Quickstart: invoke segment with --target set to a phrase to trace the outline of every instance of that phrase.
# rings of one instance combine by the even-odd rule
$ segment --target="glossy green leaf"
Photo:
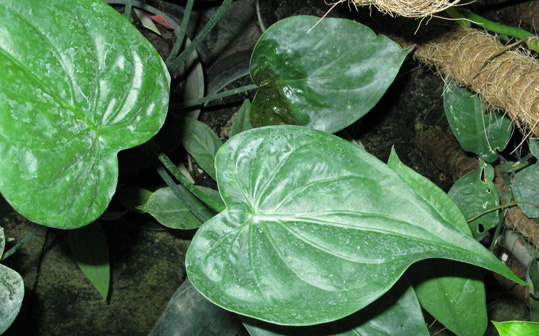
[[[110,285],[110,266],[108,245],[105,232],[99,222],[95,222],[85,227],[68,231],[68,242],[73,256],[79,267],[94,286],[99,291],[104,301],[107,298]]]
[[[447,260],[432,259],[421,261],[411,266],[406,274],[411,281],[422,307],[446,327],[458,335],[483,335],[488,324],[484,286],[482,280],[482,273],[480,269],[470,265]],[[440,189],[430,181],[402,163],[393,148],[387,165],[392,169],[427,203],[432,205],[433,211],[438,211],[441,217],[471,237],[472,233],[463,215],[455,203]]]
[[[537,163],[520,171],[514,177],[512,188],[513,194],[517,202],[530,202],[539,205],[539,163]],[[527,217],[532,218],[539,218],[539,208],[531,204],[519,203],[518,206]]]
[[[251,336],[325,336],[329,335],[336,336],[356,336],[360,335],[379,336],[408,335],[420,336],[429,334],[425,324],[422,312],[413,289],[405,278],[401,278],[394,287],[377,300],[360,311],[342,319],[332,322],[319,325],[302,327],[282,326],[242,317],[243,323]]]
[[[479,97],[452,82],[447,84],[443,97],[445,113],[453,133],[464,150],[474,153],[482,158],[485,162],[494,162],[498,157],[498,151],[502,151],[506,146],[512,134],[512,124],[510,119],[495,112],[487,112]]]
[[[17,316],[20,310],[24,296],[24,283],[22,277],[15,271],[3,265],[0,265],[0,334],[3,334],[11,325]]]
[[[100,0],[78,0],[22,1],[0,0],[0,15],[3,19],[0,27],[0,90],[0,191],[13,207],[30,220],[48,226],[60,228],[76,228],[90,223],[103,213],[116,189],[118,174],[117,154],[120,150],[136,146],[148,140],[159,130],[165,119],[169,94],[169,75],[157,52],[139,32],[117,12]]]
[[[289,124],[302,125],[334,133],[353,123],[373,108],[393,81],[409,50],[403,49],[396,43],[382,35],[377,35],[367,27],[356,22],[335,18],[326,18],[317,24],[319,17],[307,16],[294,16],[280,21],[270,27],[261,37],[253,50],[250,66],[251,79],[260,87],[252,103],[251,119],[254,126]]]
[[[214,162],[216,153],[221,146],[222,142],[214,131],[207,125],[193,118],[184,118],[183,141],[183,146],[195,160],[204,171],[214,179],[215,179],[215,173]]]
[[[186,259],[187,273],[194,286],[211,301],[220,306],[241,314],[274,323],[288,325],[308,325],[336,320],[363,308],[387,292],[413,262],[429,258],[446,258],[470,263],[493,270],[521,283],[494,255],[446,220],[393,171],[380,161],[357,146],[324,132],[297,126],[282,126],[254,129],[235,136],[221,147],[216,158],[217,180],[226,210],[205,223],[197,232],[189,248]]]
[[[501,336],[526,336],[539,335],[539,322],[514,321],[502,322],[491,321],[498,331]]]
[[[468,223],[473,235],[477,240],[481,240],[488,232],[488,230],[498,225],[499,221],[499,211],[484,212],[495,208],[500,205],[500,198],[496,188],[492,180],[494,178],[492,166],[488,165],[470,172],[455,182],[449,191],[448,194],[458,206],[468,221],[469,220],[481,214],[481,216]],[[487,172],[492,171],[491,177]]]
[[[192,229],[197,228],[202,224],[199,219],[189,211],[185,205],[176,197],[171,188],[167,187],[159,189],[151,195],[151,196],[145,204],[138,207],[139,209],[149,213],[151,215],[161,224],[167,227],[175,229]],[[191,200],[198,203],[202,206],[204,205],[195,197],[191,195],[187,189],[182,186],[177,186],[184,191],[186,195],[190,195]]]
[[[245,99],[241,107],[236,114],[231,124],[229,135],[231,137],[242,132],[253,128],[250,121],[250,116],[251,104],[249,100]]]

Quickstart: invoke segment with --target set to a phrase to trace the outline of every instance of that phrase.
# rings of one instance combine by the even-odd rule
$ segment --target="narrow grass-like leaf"
[[[451,223],[390,168],[357,146],[321,131],[299,126],[279,126],[255,129],[238,134],[222,146],[216,157],[217,183],[227,209],[201,226],[190,245],[186,259],[187,272],[193,285],[212,302],[232,311],[269,322],[286,325],[309,325],[337,320],[365,307],[387,292],[411,264],[427,258],[445,258],[469,263],[495,271],[519,283],[524,283],[490,252]]]

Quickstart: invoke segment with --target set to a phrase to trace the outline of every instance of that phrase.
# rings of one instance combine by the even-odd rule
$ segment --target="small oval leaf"
[[[0,144],[0,191],[13,207],[28,219],[44,225],[60,228],[76,228],[90,223],[103,213],[115,191],[118,175],[117,153],[121,150],[137,146],[155,135],[165,120],[168,104],[170,78],[165,66],[155,49],[134,27],[112,8],[100,0],[80,0],[22,1],[0,0],[0,15],[3,19],[0,29]]]
[[[319,18],[312,16],[295,16],[280,21],[270,27],[257,42],[252,54],[250,68],[251,78],[259,87],[251,107],[251,119],[255,127],[282,124],[293,124],[306,126],[334,133],[353,123],[371,110],[390,86],[409,51],[383,35],[376,35],[370,28],[353,21],[335,18],[325,18],[317,24]]]
[[[238,134],[222,146],[216,157],[217,183],[227,209],[201,226],[190,245],[186,259],[187,272],[193,285],[211,301],[222,307],[244,315],[283,325],[309,325],[336,320],[363,308],[386,292],[412,263],[426,258],[444,258],[466,262],[496,271],[513,280],[522,283],[506,266],[480,244],[450,223],[395,173],[383,163],[357,146],[324,132],[297,126],[278,126],[255,129]]]

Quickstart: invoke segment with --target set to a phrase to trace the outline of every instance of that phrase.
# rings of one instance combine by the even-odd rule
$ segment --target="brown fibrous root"
[[[357,6],[373,6],[382,12],[394,16],[396,15],[405,17],[416,18],[421,18],[433,15],[433,14],[444,10],[457,4],[460,0],[456,0],[452,1],[448,0],[351,0],[351,3]]]

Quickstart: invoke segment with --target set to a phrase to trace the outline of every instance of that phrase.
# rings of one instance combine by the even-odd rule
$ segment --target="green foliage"
[[[411,264],[427,258],[445,258],[462,261],[493,270],[521,283],[495,256],[451,223],[458,215],[439,211],[437,205],[447,202],[448,198],[438,200],[433,194],[432,201],[417,192],[391,169],[357,146],[324,132],[296,126],[279,126],[254,129],[235,136],[221,147],[216,158],[217,181],[221,195],[227,207],[225,211],[205,223],[197,232],[189,248],[186,259],[186,267],[191,282],[205,296],[218,305],[247,316],[286,325],[308,325],[336,320],[367,306],[389,290]]]
[[[98,0],[11,1],[0,0],[0,14],[3,18],[0,46],[0,150],[2,157],[0,164],[0,191],[13,207],[28,219],[47,226],[62,228],[75,228],[89,224],[103,213],[115,191],[118,173],[117,154],[120,150],[136,146],[150,139],[160,128],[165,118],[168,105],[170,78],[162,61],[153,47],[136,29],[111,7]],[[28,20],[22,13],[32,12],[32,20]]]
[[[253,128],[250,121],[250,115],[251,105],[250,100],[246,99],[236,114],[234,118],[230,128],[229,137],[231,137],[242,132]]]
[[[465,175],[456,182],[449,191],[448,194],[459,207],[467,220],[474,218],[479,215],[482,215],[468,223],[474,238],[481,240],[488,232],[488,230],[498,225],[499,221],[499,213],[496,211],[485,213],[487,211],[496,208],[500,205],[500,198],[496,188],[493,182],[494,176],[494,170],[492,166],[485,164],[483,166]]]
[[[360,311],[342,319],[329,323],[319,325],[303,327],[284,326],[274,325],[257,320],[242,317],[242,321],[251,336],[275,336],[279,335],[292,336],[325,336],[329,335],[344,336],[371,335],[375,336],[412,335],[416,336],[429,335],[428,331],[424,322],[421,310],[413,289],[405,278],[401,278],[390,290],[377,300]]]
[[[470,265],[447,260],[431,259],[416,263],[405,273],[411,281],[422,307],[426,310],[446,327],[458,335],[464,334],[471,335],[483,335],[488,323],[485,301],[485,292],[480,269]],[[433,211],[438,211],[453,225],[471,237],[472,233],[462,214],[452,200],[440,189],[430,181],[402,163],[393,148],[387,166],[392,169],[428,204],[433,205]]]
[[[312,16],[296,16],[279,21],[268,29],[257,42],[251,57],[250,71],[252,80],[260,87],[252,103],[251,116],[253,125],[257,127],[266,125],[293,124],[306,126],[334,133],[353,123],[367,113],[379,100],[393,81],[404,59],[409,51],[382,35],[378,36],[366,26],[345,19],[326,18],[310,31],[319,19]]]
[[[90,225],[74,230],[68,231],[68,242],[73,256],[79,267],[99,292],[105,301],[108,295],[110,284],[110,266],[108,245],[105,232],[99,222],[95,222]]]
[[[501,336],[524,336],[539,335],[539,322],[534,322],[516,321],[500,322],[492,321],[492,322],[498,331]]]
[[[10,326],[18,314],[21,307],[24,296],[24,283],[22,277],[15,271],[3,265],[0,265],[0,334],[4,333]],[[0,261],[4,253],[5,243],[4,229],[0,226]]]
[[[539,189],[538,185],[539,177],[539,162],[522,170],[515,174],[512,188],[514,197],[523,213],[530,218],[539,218],[539,208],[535,206],[539,204]],[[530,202],[536,205],[526,204],[525,202]]]
[[[465,89],[451,82],[447,86],[444,92],[444,107],[448,122],[455,136],[464,150],[471,152],[477,155],[486,162],[492,163],[498,159],[498,152],[503,150],[506,146],[512,134],[512,124],[510,119],[493,112],[487,112],[478,96],[474,95]]]
[[[150,196],[146,203],[136,208],[150,214],[161,224],[167,227],[175,229],[192,229],[197,228],[202,224],[200,220],[193,215],[180,200],[176,197],[171,189],[167,187],[159,189]],[[193,196],[187,193],[187,189],[182,186],[179,186],[191,199],[194,202],[200,203],[200,207],[204,205]]]
[[[196,161],[203,170],[215,180],[215,170],[214,165],[215,155],[222,144],[222,142],[212,129],[205,124],[193,118],[184,118],[183,138],[182,139],[183,146]]]

